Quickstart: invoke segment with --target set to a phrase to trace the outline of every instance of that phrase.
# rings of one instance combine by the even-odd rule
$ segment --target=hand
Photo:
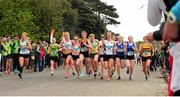
[[[153,33],[151,32],[149,33],[145,36],[148,41],[153,41],[154,40],[153,35]]]
[[[87,44],[84,40],[83,43],[84,45],[88,45]]]
[[[167,41],[165,40],[171,41],[175,39],[177,39],[178,35],[178,31],[179,29],[178,24],[174,23],[172,23],[166,22],[163,35],[163,40]]]

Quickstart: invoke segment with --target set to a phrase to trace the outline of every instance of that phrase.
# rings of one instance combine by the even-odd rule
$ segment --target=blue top
[[[121,43],[121,45],[118,41],[116,44],[117,48],[117,56],[124,56],[124,42]]]
[[[132,48],[135,48],[134,42],[131,46],[128,42],[127,44],[127,56],[134,56],[134,49]]]

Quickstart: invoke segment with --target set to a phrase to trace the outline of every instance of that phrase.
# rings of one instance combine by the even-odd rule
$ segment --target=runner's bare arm
[[[27,48],[31,50],[32,50],[32,47],[30,41],[27,41],[28,48],[27,46]]]
[[[124,44],[124,49],[123,47],[124,51],[125,53],[127,50],[126,46],[128,45],[125,43]]]

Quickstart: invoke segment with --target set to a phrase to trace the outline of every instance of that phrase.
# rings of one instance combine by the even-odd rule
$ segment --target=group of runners
[[[109,82],[115,72],[117,72],[117,79],[120,80],[121,78],[121,72],[126,66],[127,68],[127,74],[129,74],[129,80],[132,80],[132,75],[134,70],[135,58],[135,53],[139,53],[142,59],[142,61],[143,71],[145,75],[145,79],[148,80],[149,68],[149,66],[151,62],[151,58],[153,54],[153,48],[152,44],[147,41],[145,37],[144,38],[143,37],[144,41],[140,46],[138,50],[135,42],[133,42],[133,37],[129,36],[127,42],[123,41],[123,37],[121,35],[117,36],[117,37],[112,34],[112,32],[108,32],[102,35],[100,40],[96,39],[95,35],[93,34],[88,35],[86,31],[82,31],[81,35],[81,39],[79,36],[74,36],[72,40],[70,38],[70,34],[69,32],[65,32],[62,40],[60,44],[56,43],[56,39],[54,38],[53,37],[52,41],[48,47],[48,49],[47,53],[49,54],[51,75],[52,77],[54,74],[55,66],[56,66],[59,59],[59,52],[61,52],[62,53],[63,65],[65,69],[64,76],[67,79],[70,74],[70,70],[72,70],[75,76],[74,72],[76,69],[76,74],[77,78],[83,77],[85,75],[93,75],[96,80],[100,75],[100,79],[104,80],[102,79],[106,78]],[[21,40],[17,41],[16,48],[16,52],[19,52],[19,62],[18,71],[19,71],[18,75],[21,79],[22,78],[22,74],[23,68],[24,65],[28,64],[29,59],[29,55],[32,49],[32,48],[31,44],[29,40],[26,36],[26,33],[22,33]],[[17,54],[10,54],[11,50],[10,49],[10,43],[6,42],[6,39],[3,39],[3,44],[2,42],[3,49],[2,54],[7,53],[7,60],[12,58],[9,57],[16,57],[17,59]],[[10,71],[10,67],[7,67],[11,64],[6,61],[6,72],[9,73]],[[107,76],[105,76],[105,73],[107,69]]]

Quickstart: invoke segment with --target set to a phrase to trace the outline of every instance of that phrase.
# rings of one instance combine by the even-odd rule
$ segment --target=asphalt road
[[[76,77],[71,76],[67,79],[65,79],[63,74],[63,69],[59,69],[55,71],[55,76],[53,77],[50,76],[50,71],[46,70],[42,72],[32,73],[24,73],[24,77],[23,79],[19,79],[16,74],[6,75],[0,75],[0,96],[166,96],[167,94],[167,85],[164,80],[164,79],[161,78],[162,76],[159,71],[157,72],[151,72],[150,76],[148,81],[145,81],[141,66],[135,66],[135,70],[133,76],[133,80],[131,81],[128,80],[128,75],[126,74],[126,70],[121,71],[121,80],[117,80],[117,76],[115,74],[113,77],[111,81],[107,82],[106,80],[94,79],[92,78],[94,77],[89,77],[78,79],[74,78]]]

